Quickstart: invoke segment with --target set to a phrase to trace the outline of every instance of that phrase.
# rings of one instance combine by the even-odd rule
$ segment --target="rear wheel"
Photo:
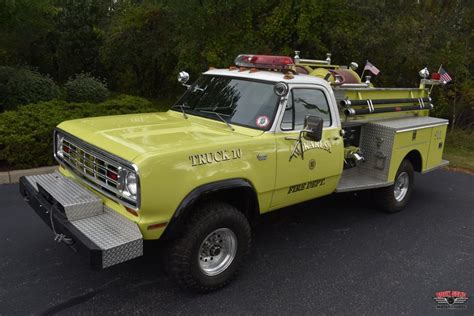
[[[396,174],[394,184],[390,186],[375,190],[372,192],[372,196],[375,200],[377,207],[381,210],[390,213],[400,212],[407,204],[412,192],[414,184],[414,171],[413,166],[409,160],[403,160]]]
[[[247,218],[233,206],[222,202],[212,202],[204,205],[195,210],[194,214],[190,219],[181,238],[175,240],[170,250],[168,271],[181,287],[200,292],[208,292],[222,287],[229,283],[236,274],[250,248],[251,240],[251,231]]]

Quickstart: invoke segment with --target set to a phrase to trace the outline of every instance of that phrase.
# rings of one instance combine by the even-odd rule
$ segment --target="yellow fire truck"
[[[87,257],[93,267],[104,268],[141,256],[143,252],[143,241],[161,239],[168,244],[167,269],[181,286],[203,292],[219,289],[230,281],[244,262],[251,245],[251,228],[260,214],[319,197],[339,192],[361,191],[372,192],[373,204],[386,212],[397,212],[404,208],[413,192],[414,174],[428,172],[447,164],[442,157],[448,121],[428,116],[433,105],[427,87],[441,83],[436,79],[429,79],[426,69],[420,72],[423,78],[418,88],[376,88],[367,77],[363,81],[356,71],[357,65],[339,66],[332,64],[330,54],[323,60],[301,59],[298,52],[295,57],[258,55],[238,55],[233,66],[226,69],[208,69],[190,86],[188,73],[182,71],[177,77],[187,90],[168,112],[87,118],[63,122],[54,131],[54,154],[60,169],[52,174],[23,177],[20,182],[20,191],[36,212],[52,230],[56,240],[65,243]]]

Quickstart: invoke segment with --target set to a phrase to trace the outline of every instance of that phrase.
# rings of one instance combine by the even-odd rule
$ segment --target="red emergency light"
[[[262,69],[290,69],[294,64],[292,58],[285,56],[260,55],[241,54],[236,57],[235,61],[235,65],[239,67],[255,68]]]
[[[107,177],[115,181],[118,181],[118,173],[108,170],[107,171]]]

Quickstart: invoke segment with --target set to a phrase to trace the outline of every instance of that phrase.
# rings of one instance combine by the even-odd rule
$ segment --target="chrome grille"
[[[120,167],[118,165],[100,158],[96,155],[82,147],[65,138],[62,145],[63,159],[67,163],[78,172],[87,176],[92,177],[102,183],[115,189],[118,189],[118,179]]]
[[[72,171],[80,176],[87,181],[90,185],[104,194],[138,210],[140,202],[139,195],[133,196],[129,195],[125,189],[124,180],[128,173],[134,173],[138,177],[136,170],[131,164],[124,161],[118,157],[113,156],[66,133],[59,130],[55,132],[55,155],[59,162],[68,167]],[[56,140],[61,138],[61,141]]]

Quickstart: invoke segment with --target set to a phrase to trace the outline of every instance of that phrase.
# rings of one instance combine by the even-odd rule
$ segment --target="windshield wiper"
[[[186,119],[188,119],[188,117],[184,110],[185,106],[187,108],[191,108],[188,106],[186,106],[182,104],[175,104],[177,105],[173,105],[173,107],[180,107],[181,110],[183,114],[183,117]]]
[[[235,131],[235,130],[231,124],[229,123],[217,112],[203,110],[199,110],[199,112],[205,113],[214,114],[223,122],[233,131]]]
[[[227,116],[228,115],[221,112],[224,111],[232,109],[232,107],[231,106],[223,107],[219,107],[215,106],[213,107],[198,107],[194,109],[199,111],[208,110],[212,110],[214,112],[219,111],[221,115],[222,114]]]
[[[193,92],[192,90],[193,93],[197,91],[203,92],[206,90],[202,88],[200,88],[200,87],[196,85],[196,86],[193,87]]]

